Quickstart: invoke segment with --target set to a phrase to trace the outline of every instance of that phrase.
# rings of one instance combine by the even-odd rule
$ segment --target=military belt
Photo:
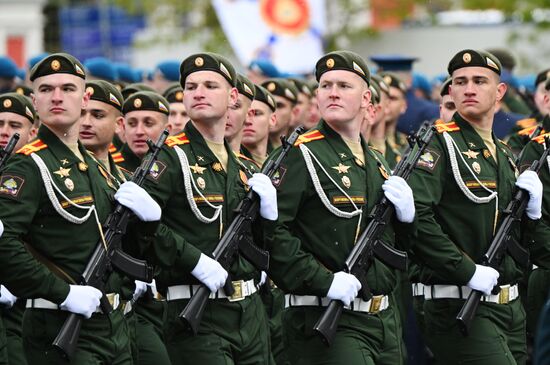
[[[232,281],[233,286],[235,290],[234,294],[228,297],[222,289],[210,294],[209,299],[218,299],[227,298],[230,302],[242,300],[258,291],[253,279],[246,281],[242,280]],[[168,287],[166,299],[167,301],[171,301],[181,299],[190,299],[197,290],[199,289],[200,285],[178,285]]]
[[[425,286],[424,296],[426,300],[451,298],[460,299],[466,299],[472,290],[471,288],[465,286],[445,285],[432,285],[430,286]],[[519,291],[517,283],[516,285],[501,285],[499,294],[482,296],[481,301],[499,304],[506,304],[518,298],[519,296]]]
[[[61,310],[60,306],[57,304],[48,300],[41,298],[36,298],[34,299],[27,299],[26,304],[26,308],[44,309],[57,310]],[[107,293],[106,296],[113,309],[114,310],[118,308],[120,304],[120,299],[119,294],[113,293]],[[99,306],[95,311],[95,313],[103,313]]]
[[[412,283],[412,295],[413,297],[420,296],[424,296],[425,289],[425,285],[421,283]]]
[[[377,313],[386,309],[389,307],[389,297],[386,295],[380,295],[374,296],[370,300],[366,301],[360,298],[356,298],[349,307],[343,307],[346,309],[353,311],[371,313]],[[331,299],[324,297],[311,296],[307,295],[303,296],[290,294],[285,294],[285,308],[300,306],[314,306],[325,307],[330,303]]]

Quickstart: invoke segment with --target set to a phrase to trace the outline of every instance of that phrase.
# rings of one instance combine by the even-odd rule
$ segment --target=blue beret
[[[49,53],[44,52],[33,57],[28,60],[28,68],[29,70],[33,68],[36,64],[45,58],[49,56]]]
[[[88,75],[95,77],[108,81],[113,82],[118,79],[118,75],[117,71],[112,62],[107,59],[103,57],[94,57],[96,58],[91,58],[84,62],[84,65],[88,71]]]
[[[180,77],[180,66],[181,62],[177,61],[165,61],[160,63],[156,66],[156,70],[160,71],[164,78],[170,81],[173,81],[178,82]]]
[[[117,69],[118,75],[118,80],[124,82],[130,83],[139,82],[137,74],[134,71],[129,65],[121,63],[117,63],[116,62],[115,67]]]
[[[426,76],[423,75],[418,73],[413,73],[412,88],[415,89],[419,89],[426,93],[428,95],[432,94],[431,93],[431,86],[429,81]]]
[[[0,56],[0,77],[5,78],[13,78],[18,75],[17,74],[17,67],[14,61],[8,57]]]
[[[370,60],[376,63],[381,70],[386,71],[408,71],[412,70],[412,65],[417,59],[417,58],[399,55],[377,55],[370,57]]]
[[[25,69],[19,68],[17,70],[17,77],[22,80],[25,80],[26,73]]]
[[[250,64],[248,68],[270,78],[274,78],[281,77],[281,74],[272,62],[266,59],[254,59]]]

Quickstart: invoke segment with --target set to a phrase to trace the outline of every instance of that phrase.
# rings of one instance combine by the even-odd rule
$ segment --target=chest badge
[[[473,162],[472,165],[473,170],[478,174],[480,174],[481,170],[481,167],[479,163],[477,162]]]
[[[88,170],[88,166],[87,164],[83,162],[79,162],[78,165],[78,169],[83,172],[87,171]]]
[[[199,174],[203,174],[203,173],[206,169],[205,167],[201,167],[196,162],[194,166],[190,166],[190,168],[193,172],[194,173]]]
[[[476,148],[476,145],[474,143],[470,142],[468,144],[470,148]]]
[[[471,151],[473,150],[468,149],[468,151],[461,153],[468,157],[468,159],[477,159],[477,157],[479,154],[479,152]]]
[[[491,154],[489,150],[485,149],[483,151],[483,156],[486,158],[490,158],[491,156]]]
[[[196,181],[197,182],[197,186],[202,190],[204,190],[206,187],[206,183],[204,179],[205,178],[199,177],[198,177]]]
[[[340,158],[347,158],[347,155],[344,153],[339,153]]]
[[[58,175],[58,176],[62,178],[67,177],[69,177],[70,172],[71,168],[67,168],[59,167],[61,168],[57,171],[54,171],[54,173]]]
[[[343,185],[345,185],[343,186],[349,189],[351,186],[351,181],[349,177],[347,176],[343,176],[341,180]]]
[[[74,187],[74,183],[70,178],[66,178],[68,179],[64,180],[64,183],[68,190],[73,191],[75,186]]]
[[[223,166],[218,162],[216,162],[212,164],[212,169],[217,172],[221,172],[223,170]]]
[[[69,162],[67,159],[63,159],[59,161],[62,163],[63,167],[64,166],[70,163]]]
[[[338,166],[331,167],[336,170],[337,170],[339,174],[343,174],[347,173],[351,166],[347,166],[342,164],[343,163],[339,163]]]

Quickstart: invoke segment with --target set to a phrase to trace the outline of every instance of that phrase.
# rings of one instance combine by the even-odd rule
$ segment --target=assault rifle
[[[146,282],[150,282],[153,278],[153,269],[145,261],[134,258],[122,251],[121,240],[126,232],[127,226],[132,213],[130,209],[118,203],[115,209],[108,217],[104,226],[104,233],[100,239],[79,281],[79,285],[86,285],[95,287],[104,293],[100,301],[100,306],[103,313],[107,314],[111,313],[113,309],[104,292],[104,288],[111,272],[116,269],[134,279]],[[76,349],[84,316],[71,313],[65,321],[52,345],[61,351],[62,355],[69,359],[73,356]],[[141,186],[154,165],[168,135],[168,131],[164,130],[155,144],[148,140],[149,154],[145,157],[140,166],[134,173],[131,181]]]
[[[212,253],[212,257],[221,264],[224,269],[229,270],[238,252],[259,270],[267,271],[269,264],[269,253],[259,248],[251,241],[249,236],[252,222],[256,219],[260,206],[259,196],[251,189],[236,209],[236,216]],[[191,332],[196,335],[211,291],[202,283],[179,316]],[[280,153],[275,160],[269,160],[262,172],[272,179],[299,136],[304,131],[304,127],[299,127],[287,138],[281,136],[282,148]],[[235,293],[230,276],[224,286],[225,295],[231,296]]]
[[[13,152],[14,149],[16,145],[20,138],[20,136],[18,133],[14,133],[6,145],[1,151],[0,149],[0,169],[3,167]]]
[[[407,265],[407,254],[391,247],[382,242],[380,238],[392,216],[394,212],[394,206],[384,195],[369,214],[370,221],[358,240],[345,262],[344,271],[353,275],[359,280],[362,286],[360,295],[363,300],[369,300],[373,297],[366,281],[367,273],[375,257],[391,267],[401,270],[405,270]],[[415,167],[418,160],[431,140],[435,132],[435,127],[424,125],[417,133],[415,137],[409,140],[411,146],[402,159],[395,168],[392,176],[399,176],[407,180]],[[330,346],[336,334],[338,323],[344,307],[343,301],[331,300],[327,308],[313,328],[327,346]]]
[[[515,244],[512,235],[512,229],[515,222],[520,221],[527,206],[529,199],[529,195],[527,191],[517,188],[513,198],[503,212],[505,216],[502,221],[490,245],[488,250],[481,260],[481,265],[489,266],[498,269],[510,244]],[[480,291],[472,289],[456,318],[459,328],[464,336],[467,336],[478,306],[481,299],[484,294]],[[529,169],[538,173],[545,164],[550,151],[550,139],[546,136],[545,141],[546,148],[540,159],[533,162]],[[493,290],[493,294],[497,294],[501,291],[497,285]]]

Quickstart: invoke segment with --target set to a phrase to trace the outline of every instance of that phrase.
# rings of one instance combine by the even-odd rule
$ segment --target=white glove
[[[356,298],[361,287],[359,280],[353,275],[341,271],[334,274],[334,277],[328,292],[327,298],[334,300],[339,300],[343,302],[346,307],[349,307],[352,301]]]
[[[412,190],[404,179],[398,176],[391,176],[383,183],[382,188],[387,199],[394,205],[397,218],[400,222],[409,223],[414,222],[415,212],[414,199]]]
[[[475,290],[481,291],[486,295],[491,295],[491,292],[497,284],[499,276],[499,272],[492,268],[492,267],[481,265],[476,264],[476,269],[471,279],[467,284],[467,286]]]
[[[11,293],[5,286],[1,285],[0,286],[0,304],[4,305],[5,307],[10,308],[14,305],[18,298]]]
[[[160,220],[161,214],[161,208],[151,196],[142,188],[133,182],[128,181],[122,184],[115,195],[115,199],[121,204],[132,210],[141,221],[156,221]]]
[[[277,194],[276,190],[268,176],[264,174],[260,173],[256,173],[248,180],[248,184],[252,189],[252,190],[258,194],[260,198],[260,215],[264,218],[268,220],[275,220],[278,218],[277,201]]]
[[[211,292],[215,292],[219,289],[224,285],[226,281],[228,276],[228,272],[216,261],[206,255],[201,253],[201,255],[197,264],[191,273],[194,276],[205,285],[209,288]]]
[[[64,302],[60,304],[60,309],[82,315],[89,319],[99,306],[102,295],[101,291],[91,286],[70,285],[70,291]]]
[[[261,271],[260,283],[259,281],[258,286],[261,286],[265,284],[267,280],[268,277],[266,272],[265,271]]]
[[[147,290],[148,286],[148,283],[142,281],[136,280],[135,281],[135,290],[133,294],[133,301],[137,301]]]
[[[534,171],[528,170],[522,173],[517,179],[515,185],[522,189],[526,190],[529,194],[530,198],[525,211],[527,215],[530,219],[535,220],[542,218],[542,203],[543,187],[541,182],[537,174]]]

